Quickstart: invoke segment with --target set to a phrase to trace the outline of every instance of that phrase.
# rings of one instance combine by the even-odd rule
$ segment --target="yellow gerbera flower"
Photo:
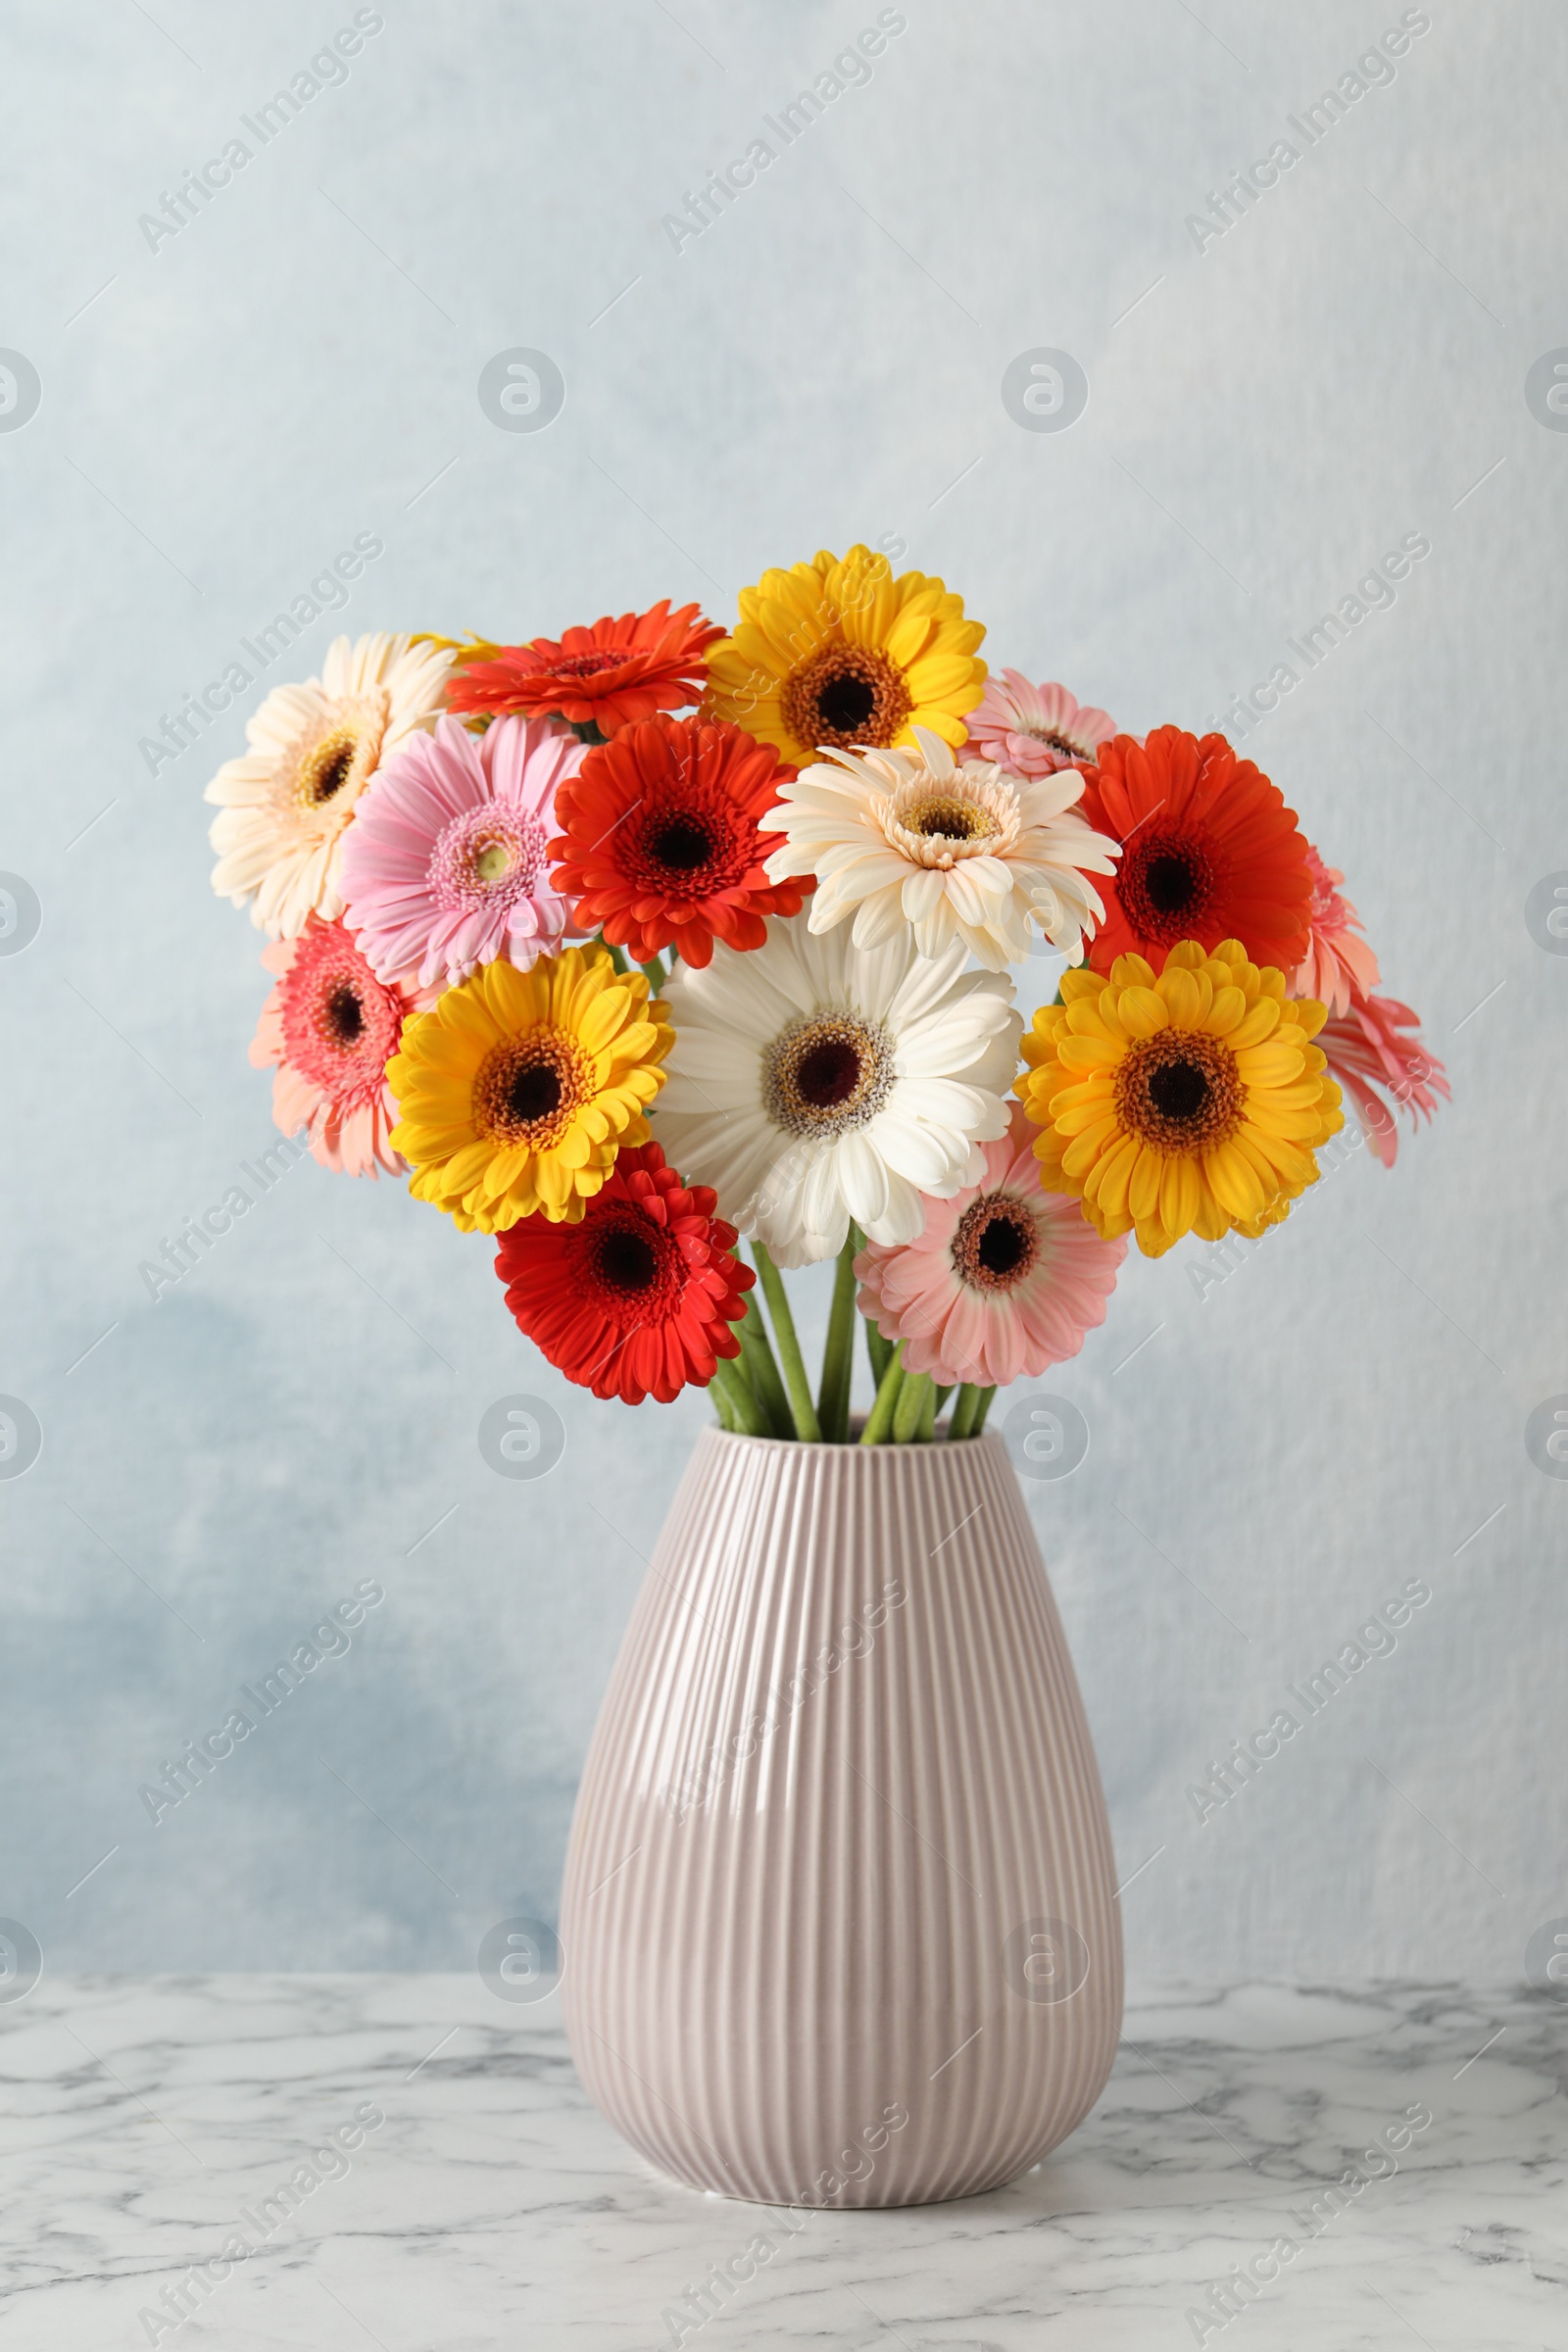
[[[1035,1145],[1047,1188],[1080,1197],[1088,1220],[1107,1239],[1133,1231],[1144,1253],[1158,1256],[1190,1230],[1212,1242],[1233,1228],[1255,1237],[1318,1177],[1314,1150],[1343,1125],[1340,1089],[1325,1073],[1325,1054],[1309,1042],[1326,1018],[1326,1006],[1307,999],[1288,1000],[1283,972],[1250,964],[1240,942],[1226,939],[1210,953],[1192,940],[1172,946],[1160,977],[1136,954],[1118,956],[1109,976],[1070,969],[1061,980],[1062,1004],[1039,1009],[1021,1047],[1028,1066],[1014,1085],[1030,1118],[1044,1130]]]
[[[734,633],[708,652],[710,686],[699,715],[737,723],[799,767],[813,761],[821,750],[914,745],[913,728],[923,725],[955,748],[966,740],[965,716],[982,699],[987,670],[976,655],[985,627],[963,617],[963,601],[937,578],[910,571],[895,577],[887,558],[858,543],[841,561],[826,551],[786,570],[772,569],[739,595],[740,620]]]
[[[447,1211],[462,1230],[502,1231],[537,1210],[554,1222],[580,1222],[586,1200],[601,1190],[621,1147],[645,1143],[650,1133],[644,1110],[662,1086],[673,1035],[662,1002],[649,1003],[649,984],[641,974],[617,974],[603,949],[570,949],[522,972],[504,959],[489,963],[444,994],[429,1011],[410,1018],[385,1073],[402,1114],[392,1138],[415,1170],[410,1191]]]

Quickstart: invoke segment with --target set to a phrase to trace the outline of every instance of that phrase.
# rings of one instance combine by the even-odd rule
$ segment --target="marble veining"
[[[699,2194],[662,2179],[628,2149],[587,2102],[565,2051],[556,1998],[504,2004],[475,1977],[231,1977],[48,1981],[0,2015],[8,2249],[0,2290],[0,2352],[84,2352],[155,2343],[222,2352],[381,2345],[383,2352],[655,2352],[656,2346],[835,2347],[840,2352],[1135,2352],[1205,2342],[1232,2352],[1558,2351],[1568,2340],[1568,2000],[1448,1984],[1145,1986],[1133,1992],[1113,2079],[1090,2119],[1043,2166],[1004,2188],[959,2204],[886,2212],[776,2211]]]

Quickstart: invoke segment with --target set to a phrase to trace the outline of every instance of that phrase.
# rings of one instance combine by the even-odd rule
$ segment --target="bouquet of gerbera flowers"
[[[274,1116],[330,1169],[410,1176],[412,1195],[497,1241],[496,1267],[517,1326],[570,1381],[634,1403],[706,1385],[724,1427],[755,1436],[846,1442],[857,1309],[876,1387],[861,1443],[917,1441],[977,1435],[997,1388],[1074,1354],[1103,1314],[1130,1238],[1154,1256],[1184,1237],[1261,1236],[1318,1177],[1317,1151],[1343,1123],[1341,1083],[1383,1161],[1396,1154],[1396,1106],[1426,1117],[1448,1087],[1405,1005],[1376,994],[1380,969],[1355,912],[1274,784],[1221,737],[1161,726],[1140,741],[1055,684],[986,675],[979,626],[946,585],[859,547],[770,572],[742,594],[731,633],[668,604],[519,645],[384,634],[332,645],[320,678],[270,693],[213,784],[216,890],[252,908],[272,979],[251,1058],[275,1068]],[[813,1390],[799,1347],[784,1270],[837,1259],[824,1363]],[[1023,1036],[1008,969],[1042,939],[1066,958],[1057,998]]]

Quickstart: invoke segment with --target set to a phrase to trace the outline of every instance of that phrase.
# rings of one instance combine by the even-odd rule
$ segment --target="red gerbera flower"
[[[560,714],[577,726],[595,722],[607,738],[633,722],[697,702],[707,683],[705,653],[725,631],[702,618],[696,604],[671,612],[666,598],[643,613],[601,618],[590,627],[569,627],[559,642],[540,637],[523,646],[501,648],[496,659],[466,661],[460,653],[448,683],[448,707],[455,712]]]
[[[1292,972],[1303,959],[1309,943],[1313,880],[1307,844],[1277,787],[1216,733],[1201,739],[1169,725],[1153,730],[1143,745],[1125,734],[1100,746],[1098,768],[1089,769],[1080,811],[1094,830],[1115,836],[1124,846],[1104,922],[1087,950],[1093,968],[1107,974],[1119,955],[1136,952],[1160,973],[1169,949],[1181,939],[1196,940],[1210,952],[1225,938],[1240,939],[1253,962]]]
[[[549,844],[555,890],[575,902],[575,921],[647,962],[673,941],[684,962],[706,967],[715,936],[737,952],[760,948],[766,938],[765,916],[797,914],[810,879],[770,884],[763,864],[772,852],[786,846],[783,832],[762,830],[763,819],[778,806],[777,783],[795,772],[780,763],[776,750],[729,722],[661,716],[626,728],[610,744],[590,750],[578,773],[558,787],[554,813],[565,831]]]
[[[580,1224],[554,1223],[537,1214],[519,1220],[500,1236],[496,1264],[517,1326],[567,1378],[605,1399],[614,1395],[635,1405],[650,1396],[668,1403],[685,1385],[710,1383],[719,1356],[734,1358],[741,1346],[731,1326],[748,1311],[743,1295],[757,1278],[734,1254],[737,1229],[712,1215],[717,1195],[708,1186],[685,1187],[657,1143],[621,1150],[603,1189],[587,1202]]]
[[[1397,1001],[1364,993],[1352,989],[1348,1015],[1327,1021],[1315,1040],[1325,1054],[1330,1072],[1351,1095],[1365,1135],[1385,1166],[1394,1165],[1397,1147],[1397,1120],[1382,1093],[1388,1094],[1393,1104],[1409,1109],[1413,1126],[1434,1113],[1439,1098],[1449,1099],[1450,1086],[1443,1063],[1425,1050],[1420,1039],[1417,1013]]]

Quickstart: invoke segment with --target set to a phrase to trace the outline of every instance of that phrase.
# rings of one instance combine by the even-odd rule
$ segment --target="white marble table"
[[[589,2107],[566,2057],[554,1995],[533,2006],[504,2005],[475,1978],[382,1977],[46,1981],[0,2015],[7,2255],[0,2278],[0,2352],[109,2352],[154,2341],[218,2352],[338,2352],[378,2343],[385,2352],[649,2352],[670,2344],[921,2352],[1129,2352],[1205,2342],[1250,2352],[1532,2352],[1568,2346],[1568,2000],[1446,1987],[1149,1987],[1132,2002],[1116,2074],[1097,2113],[1050,2162],[1005,2189],[958,2205],[885,2213],[782,2216],[688,2192],[654,2175]],[[706,2321],[680,2298],[761,2232],[776,2251]],[[1207,2291],[1241,2264],[1278,2275],[1226,2311]],[[1370,2161],[1365,2151],[1412,2111],[1431,2117],[1398,2153]],[[236,2230],[257,2248],[224,2276],[222,2256]],[[339,2128],[353,2146],[298,2173]],[[1327,2197],[1352,2165],[1365,2185]]]

